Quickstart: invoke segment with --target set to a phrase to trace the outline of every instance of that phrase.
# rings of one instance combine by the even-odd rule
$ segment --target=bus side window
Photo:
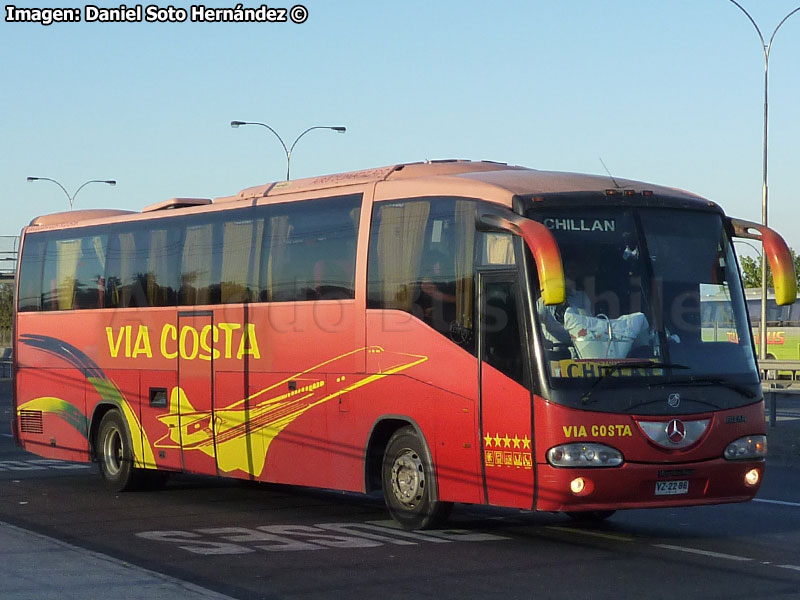
[[[498,233],[489,232],[480,234],[482,239],[481,250],[481,265],[512,265],[516,263],[513,242],[513,236],[509,233]]]
[[[257,290],[257,277],[261,255],[258,251],[263,244],[264,220],[237,220],[222,223],[222,249],[220,285],[220,302],[225,303],[231,303],[250,302],[256,300]]]
[[[107,235],[87,236],[81,239],[80,253],[75,271],[75,284],[74,309],[91,309],[102,308],[104,304],[104,282]]]
[[[789,306],[789,315],[788,319],[789,321],[788,326],[800,326],[800,302],[796,302]]]
[[[211,286],[212,278],[213,238],[214,240],[213,223],[199,223],[186,226],[181,265],[181,282],[179,294],[179,305],[199,305],[210,304],[212,300]]]
[[[60,240],[52,239],[47,243],[43,279],[43,309],[48,310],[71,310],[74,306],[75,294],[76,270],[80,255],[81,239]]]
[[[376,204],[371,225],[368,267],[368,308],[403,310],[413,315],[470,352],[474,352],[473,316],[474,304],[473,276],[476,234],[475,225],[476,204],[472,200],[457,198],[429,198],[397,201]]]
[[[316,199],[292,203],[272,205],[261,209],[264,219],[263,247],[258,268],[260,279],[258,297],[260,301],[300,301],[355,298],[355,265],[358,224],[362,197],[360,193],[346,196]]]
[[[46,243],[40,235],[32,235],[26,238],[21,259],[19,280],[18,307],[18,312],[30,312],[42,310],[42,281],[43,255]]]

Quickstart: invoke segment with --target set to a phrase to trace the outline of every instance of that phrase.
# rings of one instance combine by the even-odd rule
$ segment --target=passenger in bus
[[[416,303],[421,312],[424,321],[440,331],[448,331],[450,323],[455,319],[456,303],[456,284],[453,276],[448,275],[446,268],[447,260],[443,252],[433,251],[427,255],[427,263],[423,270],[423,277],[419,285],[420,290]]]
[[[566,291],[566,302],[556,306],[545,306],[540,298],[537,304],[538,311],[543,327],[544,337],[552,352],[556,353],[556,358],[626,358],[634,346],[648,345],[649,337],[649,324],[645,315],[640,312],[625,314],[613,319],[604,314],[594,315],[592,301],[586,292],[577,288],[573,278],[565,277]],[[565,260],[565,273],[574,273],[570,263]]]
[[[540,297],[537,303],[537,308],[543,327],[544,337],[552,345],[570,345],[572,341],[570,334],[564,326],[565,311],[569,308],[584,316],[593,316],[591,299],[583,290],[577,289],[575,280],[569,277],[565,277],[566,291],[566,302],[558,305],[546,306]],[[574,272],[569,266],[565,262],[565,273]]]

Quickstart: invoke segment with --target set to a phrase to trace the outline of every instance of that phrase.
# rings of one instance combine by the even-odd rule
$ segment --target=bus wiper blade
[[[679,364],[660,362],[655,362],[646,360],[640,361],[622,361],[609,366],[601,367],[602,374],[582,397],[581,400],[583,404],[589,403],[591,396],[598,387],[600,383],[608,378],[613,373],[626,368],[637,369],[689,369],[690,367]]]
[[[709,386],[718,385],[734,391],[747,398],[754,398],[758,395],[752,390],[743,385],[737,384],[720,377],[704,377],[692,377],[681,380],[671,380],[667,383],[671,385],[692,385]]]

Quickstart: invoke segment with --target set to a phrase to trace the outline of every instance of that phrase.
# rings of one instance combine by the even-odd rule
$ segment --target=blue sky
[[[41,25],[0,22],[0,185],[4,215],[0,235],[14,235],[36,215],[68,209],[67,196],[50,182],[26,183],[26,175],[56,178],[71,192],[88,179],[117,179],[118,186],[89,185],[75,199],[75,208],[113,207],[135,210],[172,197],[217,197],[285,177],[286,160],[279,142],[263,127],[229,128],[230,120],[264,121],[290,142],[312,125],[345,125],[346,135],[314,130],[299,142],[292,157],[293,178],[436,158],[488,159],[548,170],[603,173],[602,159],[614,175],[687,189],[719,202],[730,215],[761,221],[763,94],[763,54],[756,30],[729,0],[535,0],[494,3],[470,1],[362,1],[302,0],[310,16],[304,24],[94,23]],[[770,128],[769,163],[770,223],[800,251],[799,192],[793,183],[800,168],[800,18],[798,12],[777,31],[770,59]],[[781,19],[800,4],[799,0],[740,0],[768,38]],[[20,1],[17,7],[85,7],[85,2],[39,4]],[[217,2],[209,6],[234,7],[236,2]],[[269,4],[289,8],[292,2]]]

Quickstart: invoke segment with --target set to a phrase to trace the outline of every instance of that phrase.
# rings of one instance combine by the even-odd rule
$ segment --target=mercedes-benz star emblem
[[[665,431],[667,438],[674,444],[678,444],[682,442],[686,435],[686,429],[684,423],[677,419],[673,419],[666,425]]]
[[[671,393],[668,397],[668,405],[673,408],[678,407],[680,403],[681,398],[679,393]]]

